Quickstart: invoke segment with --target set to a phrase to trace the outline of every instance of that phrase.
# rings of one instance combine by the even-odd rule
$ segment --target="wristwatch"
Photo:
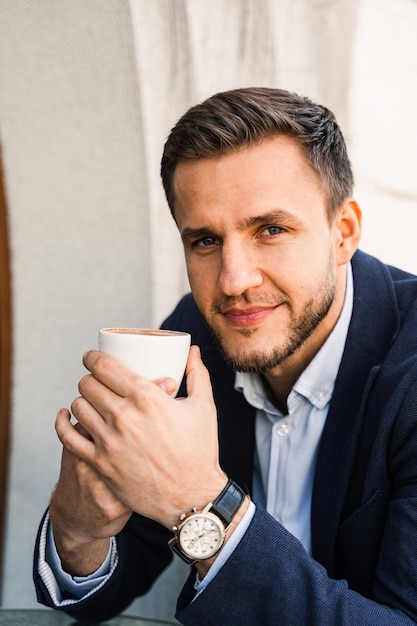
[[[235,482],[229,479],[225,487],[213,503],[209,503],[200,511],[194,508],[189,512],[181,514],[178,525],[173,527],[174,536],[169,542],[169,547],[189,565],[193,565],[198,561],[207,559],[218,553],[225,542],[227,531],[234,517],[244,500],[246,494]]]

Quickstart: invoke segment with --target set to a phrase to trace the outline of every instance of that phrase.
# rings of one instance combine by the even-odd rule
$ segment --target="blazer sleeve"
[[[38,571],[38,563],[40,530],[37,538],[35,548],[34,569],[33,573],[38,602],[53,608],[57,608],[77,619],[85,620],[91,623],[98,623],[109,619],[119,614],[132,602],[134,598],[145,593],[159,575],[167,566],[172,558],[172,553],[167,544],[171,535],[169,531],[155,522],[134,513],[122,532],[116,537],[118,553],[118,564],[113,574],[101,588],[79,601],[65,603],[59,607],[55,607],[52,599]]]
[[[325,626],[362,624],[384,626],[414,625],[416,621],[402,612],[365,597],[349,589],[346,581],[330,579],[324,567],[308,556],[300,542],[288,532],[265,511],[258,507],[254,517],[245,535],[232,555],[214,579],[201,594],[194,598],[193,582],[196,576],[191,575],[184,588],[178,601],[176,618],[184,625],[204,624],[204,626],[253,626],[257,624],[264,626],[283,624],[287,626]]]

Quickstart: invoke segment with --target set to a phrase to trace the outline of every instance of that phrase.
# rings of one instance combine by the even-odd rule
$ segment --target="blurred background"
[[[179,238],[165,202],[159,179],[159,162],[163,144],[172,125],[188,107],[218,91],[245,86],[272,86],[293,90],[316,99],[333,110],[345,134],[356,177],[356,197],[365,214],[362,249],[404,269],[417,272],[415,233],[417,226],[417,124],[415,106],[417,91],[417,0],[88,0],[0,0],[0,134],[6,218],[1,227],[3,240],[8,225],[8,247],[2,246],[2,396],[0,477],[3,527],[1,601],[4,607],[36,607],[31,577],[32,552],[37,526],[58,475],[61,449],[53,428],[57,408],[68,405],[77,394],[77,383],[83,372],[80,355],[97,344],[97,329],[106,326],[158,326],[188,287]],[[129,613],[172,619],[176,596],[186,572],[177,562],[146,597],[133,603]],[[8,362],[9,325],[13,359]],[[10,293],[6,282],[8,267],[11,280]]]

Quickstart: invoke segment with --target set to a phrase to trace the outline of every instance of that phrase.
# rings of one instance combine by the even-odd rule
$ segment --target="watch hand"
[[[194,544],[194,543],[207,536],[208,535],[213,534],[211,533],[215,532],[215,529],[210,529],[206,531],[191,539],[189,539],[189,542]]]

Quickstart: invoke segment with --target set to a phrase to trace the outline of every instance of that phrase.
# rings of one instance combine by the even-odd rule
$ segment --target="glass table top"
[[[59,611],[49,610],[25,609],[0,609],[0,626],[88,626],[87,622],[78,622],[73,618]],[[154,619],[125,616],[119,616],[103,622],[103,626],[165,626],[173,622],[159,621]]]

